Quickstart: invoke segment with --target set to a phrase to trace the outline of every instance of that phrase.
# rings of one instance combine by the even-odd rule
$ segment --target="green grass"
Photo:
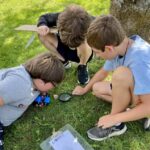
[[[96,142],[92,141],[87,138],[86,131],[95,124],[99,117],[110,112],[111,105],[105,102],[99,100],[93,96],[91,92],[81,97],[74,97],[70,102],[66,103],[62,103],[52,98],[52,103],[48,107],[40,108],[36,108],[32,106],[27,110],[25,114],[12,125],[6,128],[5,137],[5,150],[40,150],[39,144],[44,140],[51,135],[54,130],[56,131],[63,126],[68,123],[72,125],[93,147],[96,150],[150,150],[150,133],[144,131],[142,126],[140,122],[136,122],[128,123],[128,131],[123,135],[119,137],[111,138],[105,141],[101,142]],[[14,28],[22,24],[36,24],[38,17],[42,14],[48,12],[54,12],[61,11],[67,5],[71,3],[79,4],[84,7],[87,11],[93,15],[98,15],[108,13],[109,9],[109,0],[104,1],[102,0],[73,0],[75,1],[69,0],[40,0],[36,1],[26,0],[21,1],[15,0],[0,0],[1,5],[0,6],[0,46],[1,44],[0,53],[0,68],[8,67],[12,67],[18,65],[22,63],[26,60],[45,50],[36,37],[32,45],[27,49],[25,49],[25,46],[32,33],[24,32],[20,32],[14,31]],[[77,85],[76,80],[75,70],[77,69],[75,64],[71,69],[66,71],[66,77],[63,83],[59,85],[59,87],[50,92],[51,98],[53,94],[58,94],[65,91],[72,91],[75,86]],[[96,59],[89,64],[89,69],[91,76],[103,65],[103,61]]]

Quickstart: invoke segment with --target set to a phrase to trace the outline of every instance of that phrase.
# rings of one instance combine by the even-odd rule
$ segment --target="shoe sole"
[[[97,138],[92,135],[91,134],[87,132],[89,138],[96,141],[102,141],[109,138],[114,136],[118,136],[126,132],[127,128],[126,124],[125,126],[122,130],[111,134],[106,137],[102,138]]]
[[[150,131],[150,118],[146,118],[144,122],[144,129]]]

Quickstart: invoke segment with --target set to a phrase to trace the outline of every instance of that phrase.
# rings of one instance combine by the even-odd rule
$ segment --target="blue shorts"
[[[80,60],[77,54],[77,49],[73,50],[66,45],[62,43],[62,42],[59,35],[57,34],[58,43],[57,48],[57,50],[65,60],[64,63],[68,61],[71,61],[79,63],[80,61]],[[88,60],[88,62],[92,59],[93,55],[93,50],[92,53]]]

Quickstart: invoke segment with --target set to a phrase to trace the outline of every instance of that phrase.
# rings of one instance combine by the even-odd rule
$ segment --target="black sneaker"
[[[77,69],[78,75],[78,83],[83,84],[83,85],[88,83],[90,78],[89,77],[88,70],[86,65],[79,65]]]
[[[144,128],[146,131],[150,131],[150,118],[145,118],[143,122],[144,126]]]
[[[87,133],[89,138],[96,141],[101,141],[113,136],[117,136],[123,134],[127,129],[126,125],[122,123],[118,126],[114,126],[109,128],[103,129],[100,127],[95,127],[88,130]]]

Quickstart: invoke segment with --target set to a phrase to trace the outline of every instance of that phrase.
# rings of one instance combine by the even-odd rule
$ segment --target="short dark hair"
[[[88,30],[87,35],[87,41],[90,46],[100,50],[103,51],[104,51],[106,45],[110,45],[117,46],[123,41],[126,35],[123,28],[122,27],[120,23],[114,16],[110,15],[104,15],[96,18],[91,24]]]
[[[83,8],[77,5],[69,5],[63,12],[59,14],[57,24],[58,29],[60,33],[60,37],[63,43],[71,47],[77,47],[82,43],[84,42],[87,31],[88,28],[91,22],[92,18]]]
[[[55,56],[51,55],[50,52],[47,52],[43,53],[35,57],[30,60],[29,60],[24,64],[25,68],[32,78],[37,79],[37,78],[41,79],[45,82],[51,82],[60,83],[64,78],[64,67],[60,60]]]

